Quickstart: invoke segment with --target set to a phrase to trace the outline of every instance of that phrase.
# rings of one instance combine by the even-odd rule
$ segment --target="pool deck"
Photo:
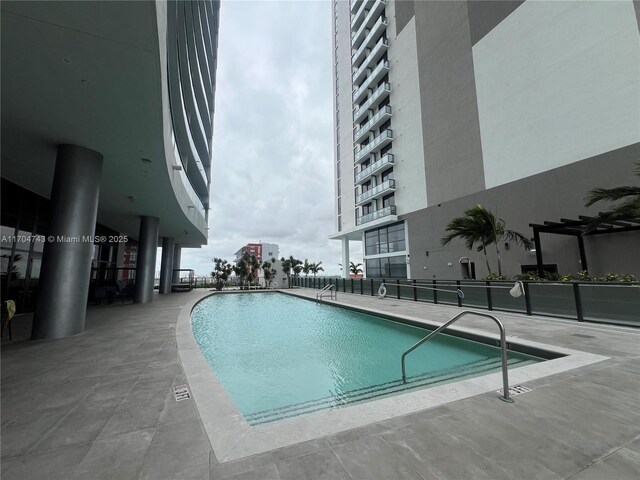
[[[230,462],[219,463],[211,447],[193,399],[175,402],[173,386],[187,382],[178,352],[175,333],[178,315],[185,305],[210,292],[200,291],[154,297],[152,304],[90,307],[85,333],[76,337],[36,342],[24,340],[30,319],[27,315],[15,318],[13,342],[2,341],[2,412],[1,417],[2,479],[111,478],[175,479],[179,478],[212,479],[441,479],[549,479],[600,480],[637,479],[640,475],[640,330],[496,312],[505,325],[508,336],[609,357],[595,364],[523,383],[533,391],[515,397],[515,404],[501,403],[492,392]],[[459,308],[339,293],[337,303],[443,322],[455,315]],[[478,317],[461,320],[459,325],[494,334],[495,324]],[[317,291],[300,289],[295,294],[314,297]]]

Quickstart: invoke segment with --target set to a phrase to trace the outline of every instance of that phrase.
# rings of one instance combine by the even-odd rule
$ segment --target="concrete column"
[[[173,271],[175,243],[174,239],[170,237],[163,237],[162,252],[160,276],[159,293],[162,294],[166,294],[171,293],[171,286],[173,279]]]
[[[154,283],[159,221],[158,217],[142,216],[140,220],[140,231],[138,241],[138,251],[137,256],[135,290],[134,303],[147,303],[152,301]]]
[[[84,329],[92,259],[94,250],[93,237],[95,230],[103,156],[99,153],[76,145],[58,145],[50,204],[50,220],[48,240],[44,246],[38,292],[38,299],[35,311],[32,330],[32,339],[58,338],[82,333]]]
[[[346,279],[350,278],[350,268],[349,240],[347,236],[342,239],[342,278]]]
[[[180,269],[181,259],[181,246],[176,243],[174,248],[173,263],[173,270]],[[176,271],[172,275],[172,283],[179,283],[180,273]]]

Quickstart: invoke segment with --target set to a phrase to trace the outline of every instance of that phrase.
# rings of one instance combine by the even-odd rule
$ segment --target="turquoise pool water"
[[[441,334],[407,356],[408,384],[402,385],[400,360],[402,353],[427,334],[428,330],[407,325],[333,306],[321,304],[277,293],[216,295],[199,302],[192,313],[192,329],[197,342],[216,375],[240,411],[250,424],[258,424],[355,402],[365,401],[410,390],[432,386],[500,370],[500,352],[498,348]],[[509,368],[538,362],[544,359],[509,351]]]

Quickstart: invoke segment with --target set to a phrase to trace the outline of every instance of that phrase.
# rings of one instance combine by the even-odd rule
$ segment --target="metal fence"
[[[320,289],[329,284],[335,284],[338,291],[376,297],[382,283],[385,285],[387,298],[392,298],[437,304],[444,304],[492,310],[522,313],[528,315],[542,315],[582,321],[599,322],[640,327],[640,282],[619,283],[583,282],[550,282],[522,281],[525,295],[515,298],[508,293],[514,285],[514,281],[435,280],[377,279],[345,279],[333,277],[299,277],[291,280],[293,285],[308,288]],[[463,298],[457,295],[457,288],[463,292]]]

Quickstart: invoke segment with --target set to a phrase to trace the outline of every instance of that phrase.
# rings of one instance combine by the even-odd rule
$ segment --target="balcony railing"
[[[378,42],[371,51],[361,66],[353,73],[352,77],[352,81],[354,84],[359,82],[366,71],[369,65],[373,63],[378,61],[383,54],[387,51],[388,47],[388,40],[383,37]]]
[[[356,198],[356,205],[360,204],[383,195],[388,192],[395,191],[395,179],[390,179],[360,194]]]
[[[391,129],[387,129],[379,135],[370,143],[355,153],[355,161],[358,162],[360,161],[368,155],[377,151],[389,143],[393,140],[393,133]]]
[[[356,14],[352,13],[351,20],[351,30],[357,30],[361,23],[361,22],[365,17],[369,10],[366,7],[374,2],[371,0],[364,0],[357,9]]]
[[[376,22],[369,33],[367,35],[363,42],[357,50],[352,56],[352,65],[357,65],[366,53],[367,48],[369,48],[370,44],[373,39],[378,37],[387,26],[386,20],[381,16]]]
[[[355,33],[352,33],[351,46],[357,49],[360,45],[361,41],[366,37],[367,29],[371,27],[374,23],[378,16],[383,12],[385,7],[387,3],[387,0],[377,0],[373,6],[367,14],[363,22]]]
[[[377,107],[379,103],[383,101],[390,94],[391,88],[390,83],[384,83],[377,88],[372,94],[366,102],[360,107],[356,107],[354,114],[354,123],[359,123],[362,118],[368,111],[370,109]]]
[[[380,80],[384,74],[389,71],[389,62],[385,60],[379,63],[372,71],[370,75],[366,78],[362,84],[353,94],[353,103],[359,103],[365,95],[371,84],[376,82]]]
[[[351,13],[352,13],[358,9],[359,7],[363,2],[363,0],[352,0],[350,3],[350,9]]]
[[[389,118],[391,117],[391,105],[386,105],[380,110],[366,123],[359,129],[355,132],[354,139],[356,143],[366,134],[371,130],[373,130]]]
[[[377,172],[384,168],[388,165],[394,165],[394,154],[387,154],[380,159],[359,172],[355,176],[355,183],[358,184]]]
[[[388,216],[392,215],[396,215],[396,206],[392,205],[383,208],[374,212],[361,216],[356,219],[356,225],[360,225]]]

